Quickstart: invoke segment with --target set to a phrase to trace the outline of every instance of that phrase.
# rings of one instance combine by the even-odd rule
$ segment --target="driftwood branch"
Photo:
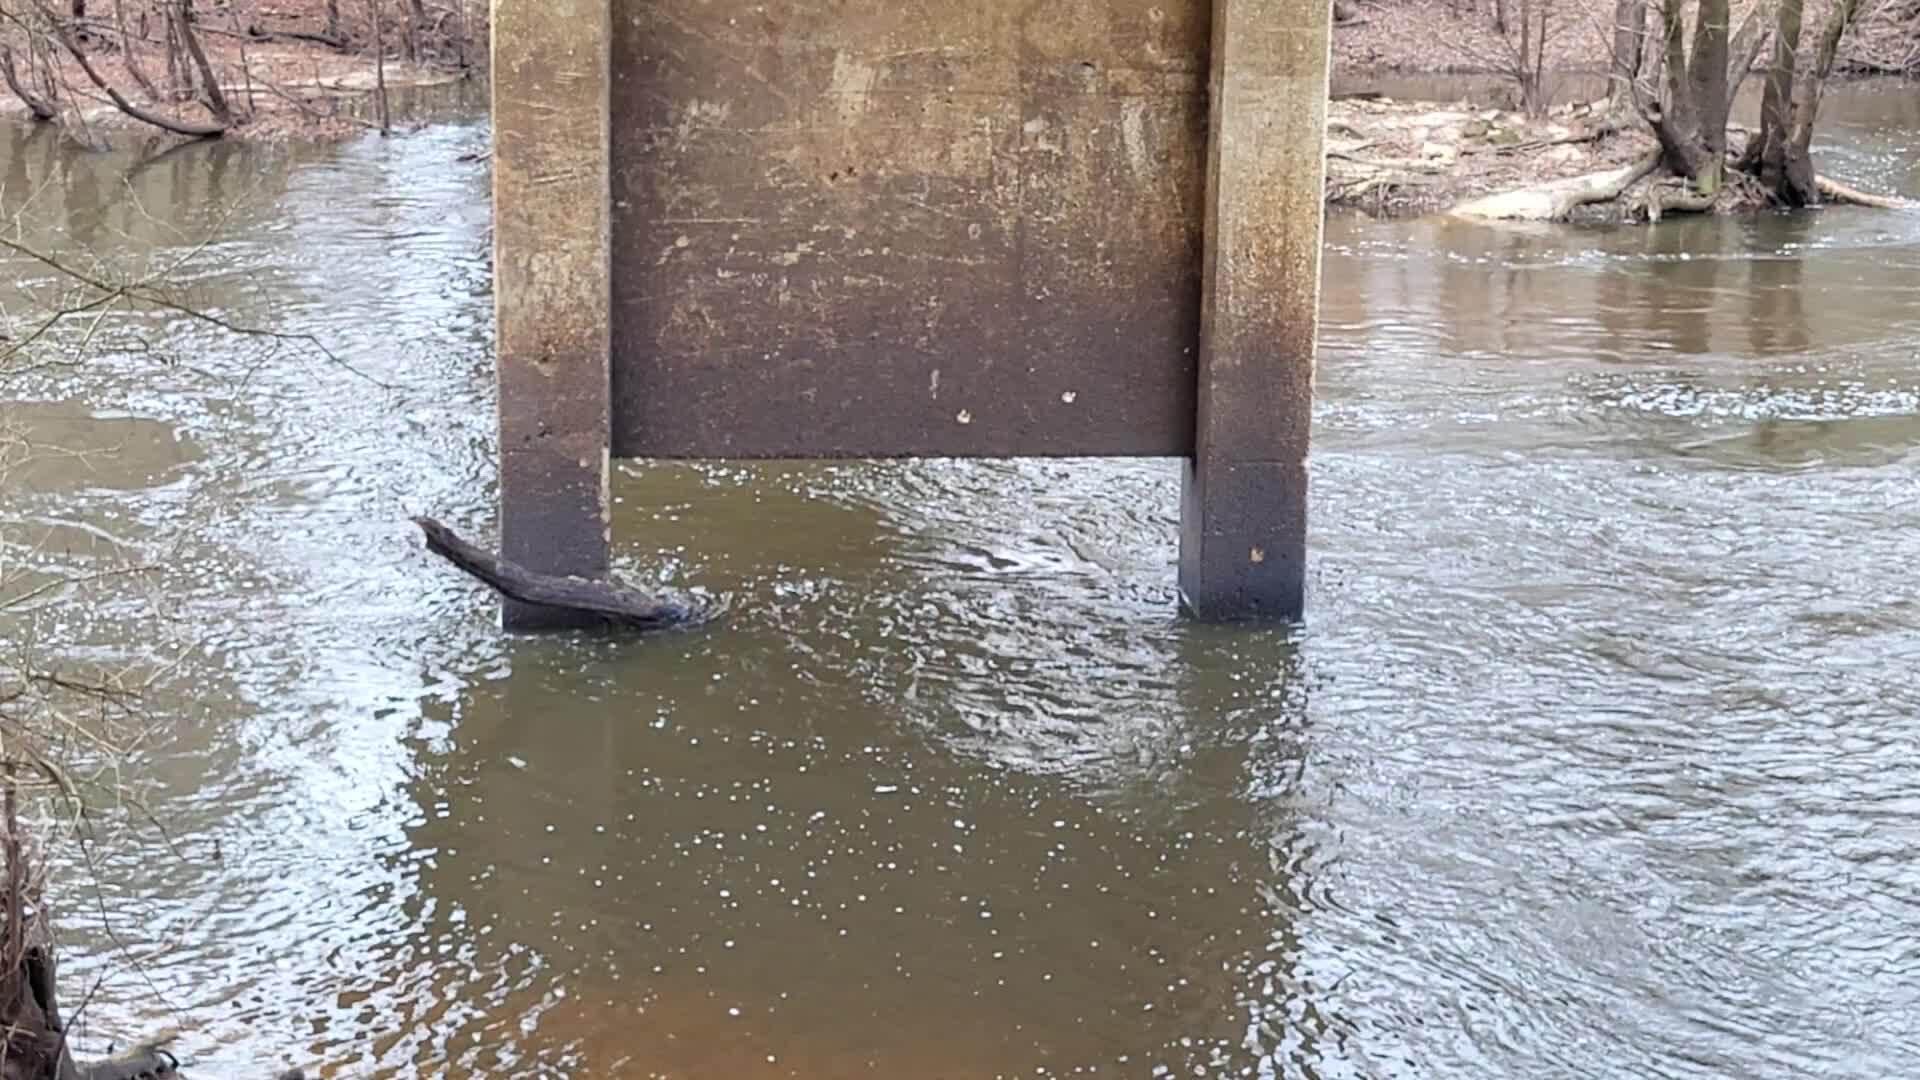
[[[1455,216],[1485,220],[1564,221],[1577,207],[1614,200],[1634,183],[1654,170],[1661,159],[1656,149],[1634,163],[1610,170],[1586,174],[1476,199],[1456,207],[1450,212]]]
[[[510,600],[598,618],[613,626],[638,630],[649,630],[700,622],[718,612],[657,597],[607,581],[538,573],[479,548],[456,535],[451,529],[431,518],[417,517],[412,519],[424,535],[428,549]]]
[[[1920,210],[1920,201],[1869,193],[1842,183],[1821,174],[1815,178],[1816,187],[1821,195],[1832,202],[1850,204],[1883,209]]]

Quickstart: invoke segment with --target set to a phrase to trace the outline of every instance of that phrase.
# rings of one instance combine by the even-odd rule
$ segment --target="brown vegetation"
[[[1435,211],[1495,192],[1548,183],[1596,169],[1616,167],[1643,157],[1653,140],[1641,131],[1617,132],[1610,127],[1601,108],[1591,105],[1559,106],[1534,119],[1512,110],[1361,97],[1336,99],[1329,104],[1327,173],[1329,201],[1388,216]]]
[[[1334,41],[1335,70],[1347,77],[1375,72],[1509,74],[1502,59],[1517,50],[1519,0],[1341,0]],[[1920,74],[1920,0],[1861,0],[1855,27],[1840,43],[1833,70],[1841,74]],[[1617,17],[1624,7],[1615,0],[1535,0],[1550,5],[1550,34],[1536,45],[1545,73],[1605,73],[1616,51],[1599,42],[1602,35],[1611,38],[1618,25],[1641,25],[1646,17],[1643,1],[1641,21]],[[1805,0],[1804,21],[1822,26],[1837,0]],[[1736,24],[1749,5],[1738,0],[1732,6]]]
[[[136,123],[194,139],[231,135],[336,134],[372,127],[386,130],[386,89],[456,79],[485,59],[486,0],[231,0],[221,5],[208,0],[0,0],[0,118],[11,112],[37,121],[65,121],[82,136],[103,123]],[[344,101],[372,94],[378,122],[360,118]]]

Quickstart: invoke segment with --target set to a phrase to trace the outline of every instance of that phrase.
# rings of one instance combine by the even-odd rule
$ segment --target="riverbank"
[[[0,120],[60,122],[84,142],[98,144],[109,133],[136,130],[192,137],[333,139],[390,126],[393,98],[406,92],[463,81],[484,68],[487,45],[487,4],[482,0],[460,0],[430,7],[415,0],[342,7],[337,0],[288,0],[200,9],[191,21],[163,16],[147,5],[119,1],[93,5],[90,15],[53,21],[43,12],[16,19],[0,37]]]
[[[0,93],[0,120],[49,118],[66,125],[83,144],[99,145],[116,133],[135,131],[248,139],[328,140],[390,127],[399,97],[483,75],[488,29],[485,3],[473,0],[428,5],[411,0],[343,9],[337,0],[283,0],[205,9],[186,29],[131,1],[93,5],[94,15],[28,30],[22,22],[0,40],[25,61],[9,93]],[[1543,48],[1547,115],[1530,119],[1517,109],[1516,83],[1489,70],[1502,45],[1486,13],[1439,0],[1343,1],[1333,40],[1335,98],[1329,107],[1328,203],[1383,216],[1437,211],[1485,195],[1619,167],[1645,156],[1654,139],[1636,123],[1615,132],[1590,105],[1605,93],[1599,25],[1570,19]],[[1846,39],[1853,67],[1887,68],[1916,50],[1910,28],[1894,19],[1899,5],[1882,5]]]
[[[1644,156],[1655,145],[1651,136],[1639,131],[1614,132],[1588,103],[1561,107],[1537,121],[1501,108],[1479,108],[1467,102],[1444,104],[1361,95],[1329,102],[1327,141],[1327,202],[1381,216],[1399,216],[1437,211],[1490,194],[1621,166]]]

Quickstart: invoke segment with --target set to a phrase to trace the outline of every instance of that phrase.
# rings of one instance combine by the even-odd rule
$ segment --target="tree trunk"
[[[1830,76],[1835,62],[1839,42],[1858,11],[1858,0],[1838,0],[1823,30],[1811,70],[1797,78],[1794,89],[1792,123],[1784,171],[1780,186],[1769,188],[1775,197],[1790,205],[1812,205],[1819,201],[1818,179],[1813,168],[1810,149],[1812,136],[1825,80]]]
[[[427,22],[427,17],[421,0],[409,0],[407,7],[407,57],[410,62],[418,63],[422,55],[421,41]]]
[[[1532,10],[1534,4],[1539,3],[1545,4],[1546,0],[1520,0],[1519,18],[1520,34],[1516,72],[1519,85],[1521,111],[1530,118],[1538,118],[1541,114],[1538,89],[1531,76],[1532,38],[1533,27]]]
[[[11,92],[27,106],[32,117],[37,122],[53,120],[57,114],[51,104],[38,97],[19,80],[11,47],[0,43],[0,73]]]
[[[1617,127],[1622,118],[1637,114],[1635,82],[1640,73],[1646,14],[1646,0],[1615,0],[1607,115]]]
[[[128,71],[148,99],[158,101],[161,95],[144,71],[138,59],[138,51],[133,35],[129,32],[125,11],[126,5],[125,0],[118,0],[115,4],[115,17],[123,45],[123,58]]]
[[[1727,104],[1729,110],[1767,43],[1769,27],[1775,16],[1774,0],[1759,0],[1750,8],[1732,37],[1729,46]]]
[[[110,98],[117,107],[130,116],[174,133],[195,138],[218,137],[226,131],[225,124],[207,125],[193,124],[175,120],[143,110],[129,101],[101,75],[78,45],[64,29],[56,25],[54,31],[61,43],[74,58],[91,82]]]
[[[1705,195],[1712,195],[1721,184],[1726,148],[1726,127],[1729,101],[1728,82],[1729,0],[1700,0],[1695,28],[1693,53],[1689,65],[1689,81],[1693,107],[1697,112],[1697,129],[1702,152],[1700,169],[1691,174],[1696,190]]]
[[[340,20],[339,0],[327,0],[326,7],[326,35],[336,41],[344,41],[341,33]]]
[[[257,108],[253,81],[247,48],[248,36],[242,25],[238,8],[230,5],[228,9],[237,46],[243,79],[243,88],[246,116],[250,120],[257,115]]]
[[[385,78],[383,17],[379,0],[369,0],[373,28],[376,63],[376,90],[380,132],[384,135],[390,133],[390,112]]]
[[[185,74],[185,66],[180,62],[178,37],[174,29],[174,21],[169,14],[162,18],[163,31],[166,47],[166,78],[171,100],[178,100],[184,85],[190,86],[191,80],[190,74]]]
[[[1685,48],[1684,23],[1680,0],[1663,0],[1662,23],[1664,101],[1650,102],[1646,109],[1648,119],[1660,144],[1664,166],[1674,174],[1693,179],[1705,170],[1705,155],[1699,137],[1699,116],[1694,104]]]
[[[224,127],[233,124],[233,114],[217,78],[193,29],[193,0],[178,0],[178,6],[173,13],[178,35],[202,82],[207,105],[217,121]]]
[[[1757,173],[1763,186],[1777,197],[1787,190],[1786,169],[1791,150],[1792,113],[1795,88],[1795,64],[1802,34],[1803,0],[1781,0],[1777,10],[1773,47],[1763,93],[1759,127],[1742,158],[1746,171]]]
[[[1538,21],[1531,65],[1531,79],[1539,116],[1544,118],[1551,103],[1545,80],[1545,54],[1551,30],[1550,23],[1553,13],[1555,0],[1532,0],[1538,6]]]

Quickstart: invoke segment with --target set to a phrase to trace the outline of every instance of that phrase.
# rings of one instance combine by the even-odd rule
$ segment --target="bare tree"
[[[1737,34],[1728,35],[1727,0],[1699,0],[1690,56],[1684,46],[1686,30],[1681,0],[1662,0],[1661,23],[1665,70],[1661,96],[1641,102],[1641,109],[1661,145],[1663,166],[1690,183],[1694,209],[1710,203],[1726,181],[1729,113],[1732,97],[1771,37],[1773,44],[1762,102],[1760,129],[1736,163],[1739,170],[1756,178],[1768,198],[1795,207],[1819,202],[1823,184],[1811,163],[1811,140],[1823,86],[1834,70],[1840,40],[1858,16],[1861,0],[1835,0],[1811,59],[1802,55],[1804,0],[1780,0],[1756,4]],[[1859,197],[1828,183],[1831,193]]]
[[[194,0],[177,0],[177,6],[169,9],[179,39],[199,76],[205,104],[216,119],[224,126],[232,126],[234,115],[194,28],[195,17],[193,5]]]
[[[426,27],[427,17],[421,0],[408,0],[406,8],[407,20],[405,45],[407,61],[418,64],[422,56],[421,39]]]
[[[1629,118],[1637,118],[1637,82],[1641,78],[1646,42],[1647,0],[1615,0],[1609,38],[1609,80],[1606,116],[1615,128],[1624,126]]]
[[[16,68],[14,54],[10,45],[0,42],[0,74],[10,91],[25,104],[34,120],[40,122],[50,121],[58,115],[51,102],[41,97],[20,80]],[[32,79],[32,67],[35,53],[29,52],[29,83]]]
[[[116,25],[123,45],[123,60],[130,75],[146,96],[151,100],[159,100],[161,95],[145,72],[139,57],[139,49],[126,20],[126,3],[122,0],[117,0],[114,5]],[[145,12],[143,8],[141,34],[144,38]]]
[[[1562,0],[1499,0],[1489,33],[1476,32],[1477,28],[1462,29],[1443,38],[1445,46],[1474,66],[1510,78],[1518,89],[1519,109],[1534,118],[1544,117],[1551,103],[1551,94],[1546,84],[1546,60],[1549,43],[1562,31],[1562,15],[1557,6]]]
[[[124,113],[134,118],[171,132],[195,138],[216,137],[224,133],[230,124],[226,119],[211,125],[179,120],[150,111],[134,103],[112,84],[92,62],[86,50],[66,25],[43,6],[36,8],[43,21],[42,30],[60,44],[73,59],[88,79]],[[211,68],[204,68],[211,80]],[[184,4],[191,0],[180,0]]]
[[[384,65],[385,53],[383,18],[380,0],[369,0],[374,37],[374,46],[376,69],[376,89],[380,131],[383,135],[391,133],[390,116]]]

